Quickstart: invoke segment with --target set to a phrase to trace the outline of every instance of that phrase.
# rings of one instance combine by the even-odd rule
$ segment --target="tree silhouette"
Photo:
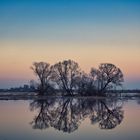
[[[46,91],[46,93],[53,92],[57,91],[62,92],[62,95],[74,95],[78,94],[82,96],[92,96],[96,95],[100,96],[105,96],[105,93],[109,90],[116,89],[116,87],[121,86],[122,86],[122,82],[124,81],[123,76],[123,74],[120,69],[113,64],[107,63],[100,64],[98,69],[92,68],[89,74],[87,74],[80,69],[78,63],[72,60],[64,60],[63,62],[59,62],[55,64],[52,66],[49,64],[45,62],[35,62],[31,68],[37,76],[39,79],[39,84],[35,84],[33,85],[38,85],[38,88],[41,95],[44,95]]]
[[[89,95],[87,96],[92,95],[93,95],[93,90],[95,94],[95,92],[94,81],[91,76],[90,76],[84,72],[83,71],[80,75],[80,77],[79,75],[76,79],[77,90],[78,94],[82,95],[80,96],[84,96]]]
[[[76,77],[79,76],[80,72],[80,70],[78,65],[79,64],[71,60],[65,60],[62,62],[56,63],[56,64],[52,66],[52,78],[53,80],[57,85],[61,91],[65,92],[70,95],[73,95],[73,92],[76,87]]]
[[[47,90],[51,87],[50,84],[50,77],[51,73],[50,64],[45,62],[34,62],[32,67],[31,68],[37,76],[39,79],[39,84],[38,89],[40,94],[43,95],[46,91],[47,93]]]
[[[100,64],[99,69],[96,69],[92,68],[91,71],[91,75],[94,79],[96,82],[96,87],[98,91],[98,93],[102,93],[101,94],[106,92],[108,90],[112,88],[117,86],[121,86],[123,81],[124,81],[123,76],[123,75],[120,69],[115,66],[115,65],[107,63],[102,63],[104,64]]]

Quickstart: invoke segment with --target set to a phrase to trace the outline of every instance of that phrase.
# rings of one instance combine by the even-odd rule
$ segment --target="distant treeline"
[[[29,85],[23,85],[25,86],[15,87],[7,89],[0,89],[0,92],[36,92],[36,90],[32,87]]]
[[[138,89],[128,89],[124,90],[109,90],[108,93],[140,93],[140,90]]]
[[[24,86],[22,87],[23,86],[8,89],[0,89],[0,91],[1,93],[6,92],[38,92],[38,90],[29,86],[30,85],[26,85],[26,89]],[[105,92],[107,93],[140,93],[140,90],[138,89],[127,89],[125,90],[109,90]],[[57,89],[54,94],[58,95],[57,94],[59,91],[61,94],[62,91]]]

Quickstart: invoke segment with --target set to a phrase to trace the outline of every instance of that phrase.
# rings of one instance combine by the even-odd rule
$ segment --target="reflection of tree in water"
[[[36,109],[40,110],[38,114],[31,123],[33,127],[33,128],[44,129],[49,127],[53,127],[59,130],[61,130],[65,132],[71,132],[77,129],[79,125],[81,118],[80,120],[80,116],[76,106],[78,105],[74,99],[70,98],[66,98],[62,99],[58,98],[51,98],[45,101],[39,100],[41,101],[34,101],[30,104],[31,110]]]
[[[116,126],[122,122],[123,116],[123,111],[120,109],[123,107],[119,106],[113,105],[110,107],[107,106],[105,102],[101,101],[100,102],[98,105],[98,111],[97,111],[95,116],[94,114],[91,118],[91,122],[94,123],[98,122],[99,123],[99,127],[102,129],[112,129],[116,127]]]
[[[30,104],[30,110],[32,111],[38,109],[38,114],[31,123],[32,124],[34,129],[45,129],[49,127],[50,127],[50,122],[54,121],[53,120],[53,116],[52,115],[51,117],[52,113],[50,109],[52,104],[53,107],[53,102],[54,104],[53,100],[41,101],[43,100],[35,100],[31,103]]]
[[[117,99],[116,101],[102,100],[85,99],[77,98],[49,98],[46,100],[36,100],[30,103],[30,107],[31,111],[36,110],[38,110],[38,114],[34,118],[31,124],[34,129],[45,129],[51,127],[55,128],[55,129],[70,133],[71,132],[75,131],[83,120],[88,117],[91,119],[91,124],[99,123],[99,127],[102,129],[110,129],[114,128],[123,121],[123,116],[122,105],[119,105]]]

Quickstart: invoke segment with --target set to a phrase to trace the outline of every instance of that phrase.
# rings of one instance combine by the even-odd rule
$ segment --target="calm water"
[[[114,140],[140,140],[140,99],[126,100],[115,99],[97,100],[93,99],[67,98],[49,98],[46,100],[34,100],[30,101],[26,100],[26,101],[21,100],[15,101],[11,100],[7,101],[0,101],[0,140],[47,140],[45,139],[52,140],[70,140],[74,139],[79,140]]]

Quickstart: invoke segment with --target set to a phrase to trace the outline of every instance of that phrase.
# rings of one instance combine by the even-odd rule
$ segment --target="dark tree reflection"
[[[51,113],[53,113],[50,109],[52,104],[53,107],[54,102],[55,104],[54,100],[47,99],[49,100],[45,101],[39,100],[34,100],[34,101],[30,103],[30,110],[32,111],[37,109],[38,110],[38,114],[36,115],[31,123],[34,129],[45,129],[50,127],[51,125],[52,120],[53,122],[53,114]]]
[[[55,128],[55,129],[70,133],[78,129],[79,126],[82,121],[86,118],[90,118],[92,124],[98,123],[100,128],[103,129],[112,129],[114,128],[122,122],[124,113],[122,109],[122,106],[121,101],[115,100],[100,100],[77,98],[49,98],[46,100],[35,100],[30,103],[30,109],[31,111],[36,110],[38,111],[38,114],[36,115],[31,123],[33,129],[45,129],[51,127]]]
[[[119,124],[122,122],[123,118],[123,111],[120,109],[123,107],[119,106],[112,106],[110,109],[108,106],[104,101],[100,101],[99,107],[96,115],[93,115],[91,119],[91,122],[94,123],[94,121],[97,122],[99,122],[99,127],[102,129],[110,129],[114,128]]]

